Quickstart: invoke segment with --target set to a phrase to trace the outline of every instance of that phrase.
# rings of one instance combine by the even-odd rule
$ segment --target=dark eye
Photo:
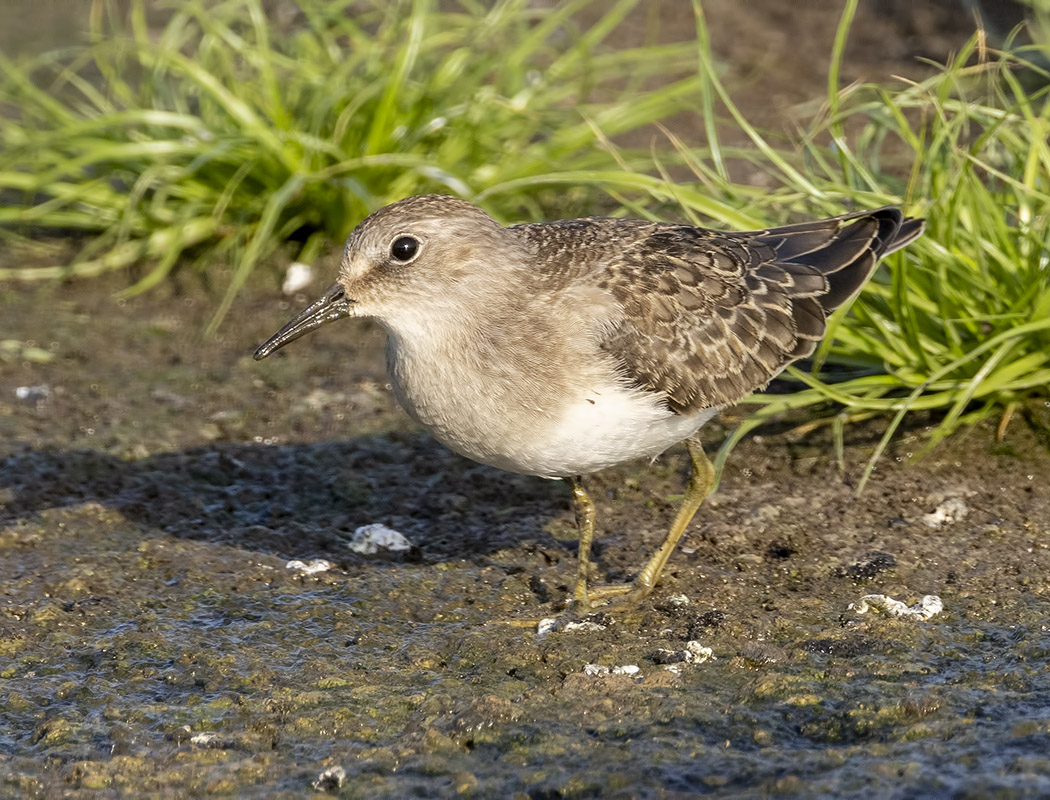
[[[394,240],[391,246],[391,256],[396,260],[402,262],[408,262],[417,254],[420,244],[418,240],[410,236],[401,236]]]

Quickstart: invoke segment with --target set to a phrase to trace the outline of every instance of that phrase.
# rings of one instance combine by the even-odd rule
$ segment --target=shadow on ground
[[[133,461],[93,450],[36,450],[13,455],[0,462],[0,522],[29,517],[44,510],[93,502],[114,510],[153,534],[204,540],[288,558],[325,558],[343,563],[356,560],[345,544],[356,527],[379,522],[405,533],[426,560],[471,558],[537,538],[555,541],[541,532],[551,516],[568,507],[568,492],[563,484],[504,473],[460,458],[423,434],[394,434],[311,444],[265,445],[225,443],[160,454]]]

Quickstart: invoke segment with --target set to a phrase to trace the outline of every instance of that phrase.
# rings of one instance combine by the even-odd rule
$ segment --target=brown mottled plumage
[[[477,461],[525,474],[571,478],[580,530],[580,562],[574,599],[578,608],[588,607],[587,564],[595,510],[578,477],[634,458],[652,457],[685,439],[694,470],[683,505],[664,543],[631,586],[605,590],[636,600],[650,593],[667,559],[711,485],[714,473],[694,434],[719,410],[764,386],[790,362],[810,354],[825,332],[826,316],[860,289],[882,257],[919,237],[924,224],[890,207],[764,231],[720,232],[679,224],[596,218],[503,227],[471,203],[451,197],[428,195],[406,199],[376,211],[355,228],[347,243],[337,284],[257,350],[257,360],[324,323],[350,315],[376,318],[388,331],[388,369],[394,391],[405,410],[448,446]]]
[[[602,338],[601,348],[615,357],[639,387],[664,394],[672,411],[684,413],[731,405],[767,383],[793,361],[810,355],[824,334],[826,316],[853,295],[868,278],[880,257],[906,245],[922,232],[922,221],[903,217],[897,208],[884,208],[756,232],[721,232],[685,225],[602,218],[593,218],[513,226],[534,248],[537,269],[544,281],[589,282],[609,291],[624,308],[624,320]]]

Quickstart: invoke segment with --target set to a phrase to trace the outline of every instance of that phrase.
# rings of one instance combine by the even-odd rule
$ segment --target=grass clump
[[[761,406],[727,441],[720,455],[721,464],[734,444],[755,427],[791,409],[825,407],[831,401],[842,409],[833,419],[841,461],[843,422],[882,415],[890,420],[858,486],[860,492],[908,411],[934,411],[939,420],[929,434],[930,447],[962,426],[998,416],[1000,436],[1017,408],[1050,399],[1050,75],[1041,65],[1048,62],[1050,44],[989,51],[980,31],[933,77],[895,92],[875,85],[838,88],[838,73],[846,35],[858,0],[846,4],[831,68],[826,113],[805,132],[797,149],[764,162],[776,187],[760,194],[729,184],[715,169],[705,169],[699,177],[724,188],[727,197],[747,198],[749,211],[772,223],[801,208],[834,214],[845,208],[895,204],[927,220],[927,232],[918,242],[888,259],[849,309],[835,314],[810,371],[789,367],[789,374],[806,388],[789,395],[757,395],[747,401]],[[720,96],[739,125],[762,143],[724,93]]]
[[[97,1],[92,5],[90,45],[52,52],[17,65],[0,55],[0,101],[15,113],[0,116],[0,193],[17,201],[0,210],[0,235],[9,240],[32,233],[81,231],[93,237],[70,265],[0,270],[0,280],[90,276],[140,263],[152,265],[131,291],[154,287],[182,260],[191,259],[202,269],[222,260],[234,266],[233,279],[215,318],[217,323],[257,262],[286,242],[298,243],[300,260],[311,262],[326,241],[341,241],[365,214],[405,195],[439,190],[471,198],[499,184],[483,201],[491,214],[507,218],[537,217],[554,207],[584,207],[600,192],[586,184],[556,195],[534,179],[552,171],[601,172],[620,168],[602,142],[694,104],[698,86],[690,43],[612,50],[602,45],[639,0],[575,0],[541,12],[526,0],[484,4],[463,0],[452,10],[435,0],[359,3],[350,10],[345,0],[303,0],[295,17],[282,23],[265,15],[261,0],[174,0],[160,16],[154,3]],[[641,95],[640,85],[659,76],[660,89]],[[575,27],[581,13],[595,20],[583,31]],[[648,155],[618,154],[634,164]]]

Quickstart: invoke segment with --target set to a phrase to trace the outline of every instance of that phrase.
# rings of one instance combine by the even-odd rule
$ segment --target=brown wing
[[[723,233],[687,226],[657,225],[646,235],[632,239],[608,266],[598,285],[612,293],[624,308],[623,320],[603,338],[601,347],[621,363],[628,378],[636,385],[665,394],[670,407],[679,414],[728,405],[763,387],[790,362],[811,354],[825,331],[827,314],[851,297],[869,277],[879,258],[916,238],[922,231],[922,221],[903,218],[897,209],[887,208],[808,223],[748,233]]]

